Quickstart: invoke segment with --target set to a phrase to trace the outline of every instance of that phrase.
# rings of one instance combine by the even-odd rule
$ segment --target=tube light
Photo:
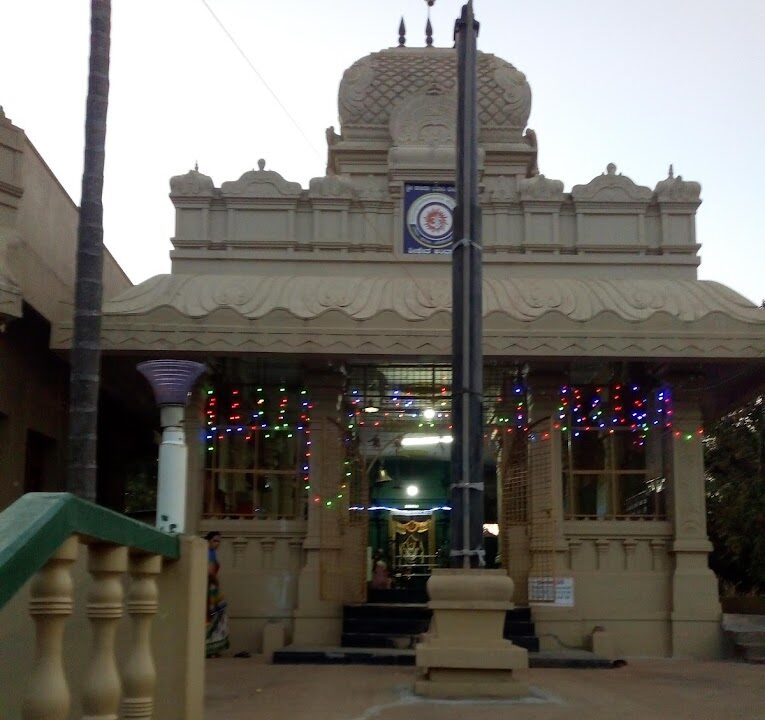
[[[423,435],[404,437],[401,441],[401,445],[407,447],[436,445],[442,443],[447,444],[452,442],[454,439],[450,436]]]

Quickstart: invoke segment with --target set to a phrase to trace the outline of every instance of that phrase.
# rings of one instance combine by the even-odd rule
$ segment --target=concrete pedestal
[[[515,676],[512,672],[529,668],[527,651],[502,638],[506,611],[512,608],[513,583],[503,570],[451,569],[436,569],[428,582],[429,607],[434,611],[430,629],[424,641],[416,647],[417,678],[414,691],[422,696],[445,698],[510,698],[529,695],[528,687]]]

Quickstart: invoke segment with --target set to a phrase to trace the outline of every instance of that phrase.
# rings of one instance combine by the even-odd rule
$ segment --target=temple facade
[[[340,645],[344,604],[420,599],[430,570],[448,563],[451,416],[451,235],[455,172],[456,62],[454,49],[398,47],[367,55],[346,70],[339,87],[339,130],[327,129],[327,173],[304,188],[259,161],[239,178],[220,183],[195,169],[170,180],[170,196],[176,211],[171,273],[152,278],[106,302],[103,319],[104,366],[123,368],[146,357],[198,359],[209,367],[186,411],[189,452],[187,529],[222,532],[221,569],[235,647],[259,651],[266,628],[278,622],[288,641],[298,645]],[[564,193],[564,183],[539,173],[536,135],[528,126],[532,92],[524,74],[500,57],[479,52],[479,158],[483,217],[485,417],[486,564],[505,568],[515,582],[515,604],[530,606],[542,648],[587,647],[599,627],[619,655],[716,657],[722,650],[717,580],[708,566],[703,457],[704,427],[763,386],[765,375],[765,313],[720,283],[698,280],[699,248],[694,231],[701,186],[670,172],[652,188],[636,184],[613,164]],[[71,341],[71,325],[57,324],[53,345],[65,349]]]

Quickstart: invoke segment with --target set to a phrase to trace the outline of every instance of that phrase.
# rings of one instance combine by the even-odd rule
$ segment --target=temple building
[[[327,173],[303,188],[258,159],[257,167],[219,185],[196,169],[170,179],[170,195],[176,214],[171,273],[151,278],[106,302],[103,318],[104,372],[133,374],[136,396],[151,397],[130,365],[149,358],[194,359],[207,365],[185,414],[189,449],[187,529],[222,532],[221,577],[229,605],[233,647],[260,651],[265,630],[277,623],[294,646],[339,646],[343,636],[343,607],[367,603],[424,602],[424,584],[432,568],[448,564],[451,418],[451,234],[455,176],[456,62],[454,49],[399,47],[369,54],[345,70],[338,93],[340,127],[327,129]],[[600,627],[618,655],[717,657],[722,649],[717,580],[708,566],[703,457],[704,427],[763,387],[765,379],[765,312],[720,283],[698,280],[699,250],[694,227],[701,187],[671,171],[652,188],[638,185],[613,164],[564,193],[564,182],[539,173],[536,135],[528,126],[532,91],[523,73],[498,56],[479,52],[479,163],[483,215],[486,564],[505,568],[515,582],[515,605],[529,607],[542,648],[587,647]],[[63,321],[55,327],[54,347],[66,349],[71,341],[71,325]]]

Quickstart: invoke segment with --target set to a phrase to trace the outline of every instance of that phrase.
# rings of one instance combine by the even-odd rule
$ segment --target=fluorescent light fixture
[[[418,486],[411,484],[406,487],[406,493],[408,497],[415,497],[419,494],[419,490]]]
[[[423,417],[427,420],[431,420],[435,418],[436,413],[434,409],[432,408],[427,408],[422,412]]]
[[[405,447],[424,446],[442,444],[442,443],[447,444],[452,442],[453,438],[450,436],[424,435],[418,435],[405,437],[401,441],[401,445]]]
[[[366,413],[375,413],[379,412],[379,408],[373,405],[370,405],[366,407],[365,406],[364,411]]]

